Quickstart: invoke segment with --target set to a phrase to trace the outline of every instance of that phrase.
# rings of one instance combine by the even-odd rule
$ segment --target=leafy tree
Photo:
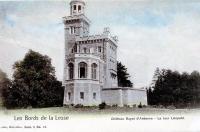
[[[6,91],[11,87],[11,82],[8,78],[6,74],[7,73],[4,73],[0,68],[0,104],[3,105],[1,104],[5,102],[5,98],[4,97],[3,99],[4,95],[6,95]]]
[[[6,107],[11,108],[15,108],[15,107],[19,108],[34,107],[44,107],[61,106],[63,102],[63,98],[64,88],[62,87],[62,83],[56,79],[55,74],[55,70],[53,66],[51,64],[51,59],[47,56],[41,55],[40,53],[30,50],[25,56],[23,60],[19,61],[14,64],[14,72],[13,77],[14,79],[12,83],[12,88],[8,91],[8,95],[7,100]]]
[[[127,72],[127,68],[120,62],[117,62],[117,72],[118,82],[118,86],[123,87],[132,87],[133,85],[133,83],[129,80],[130,76]]]

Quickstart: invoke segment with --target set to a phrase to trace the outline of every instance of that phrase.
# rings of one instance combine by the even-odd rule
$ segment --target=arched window
[[[91,65],[92,69],[92,79],[97,79],[97,64],[94,63]]]
[[[73,6],[74,10],[76,10],[76,5]]]
[[[80,64],[79,62],[79,78],[87,78],[87,64],[85,62],[81,62]]]
[[[81,12],[81,5],[79,5],[78,8],[78,12]]]
[[[68,64],[68,70],[69,68],[68,72],[70,81],[72,78],[73,80],[74,72],[74,65],[71,63]]]

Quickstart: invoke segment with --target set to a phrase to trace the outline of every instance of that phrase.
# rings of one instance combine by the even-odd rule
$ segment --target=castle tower
[[[85,2],[81,0],[72,0],[70,3],[70,16],[64,17],[63,20],[65,27],[65,59],[64,82],[65,87],[64,104],[71,104],[96,105],[101,103],[100,86],[100,69],[102,66],[101,61],[99,55],[95,54],[94,55],[95,45],[88,44],[90,21],[85,15],[84,11],[85,9]]]

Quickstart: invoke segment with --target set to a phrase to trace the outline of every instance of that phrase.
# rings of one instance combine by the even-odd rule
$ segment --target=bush
[[[177,108],[173,105],[171,105],[166,108],[172,110],[176,109]]]
[[[131,105],[126,105],[128,104],[124,105],[124,107],[129,108],[130,106]]]
[[[117,106],[119,105],[116,104],[112,105],[112,107],[119,107]]]
[[[136,108],[136,104],[135,105],[134,103],[133,108]]]
[[[83,108],[83,105],[82,104],[78,104],[73,107],[77,108]]]
[[[139,103],[138,108],[142,108],[142,105],[140,101],[140,105]]]
[[[105,109],[106,105],[106,103],[105,102],[101,102],[103,103],[99,104],[99,109],[102,110],[100,109]]]
[[[144,108],[148,107],[146,105],[142,105],[143,109]]]

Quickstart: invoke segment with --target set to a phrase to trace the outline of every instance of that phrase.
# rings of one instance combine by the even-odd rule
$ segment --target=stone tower
[[[99,104],[101,102],[100,89],[99,74],[98,74],[100,63],[99,57],[91,54],[87,46],[83,46],[79,40],[88,36],[89,34],[89,29],[90,23],[89,19],[85,16],[84,12],[85,8],[85,2],[81,0],[72,0],[70,3],[70,16],[64,18],[65,30],[65,85],[65,95],[64,104],[72,104],[95,105]],[[91,73],[92,71],[94,74],[93,76]]]

